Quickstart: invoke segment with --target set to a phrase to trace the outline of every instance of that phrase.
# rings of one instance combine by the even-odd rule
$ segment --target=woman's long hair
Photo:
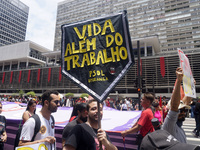
[[[32,100],[31,99],[28,103],[26,110],[27,111],[29,111],[29,107],[35,103],[36,104],[37,104],[36,101]],[[35,108],[34,113],[35,115],[36,110]]]

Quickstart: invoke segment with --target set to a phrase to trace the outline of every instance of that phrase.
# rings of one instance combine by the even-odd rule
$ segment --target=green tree
[[[82,93],[80,97],[82,98],[87,97],[88,99],[89,96],[90,95],[86,93]]]
[[[66,92],[65,97],[74,97],[74,94],[72,93],[67,93]]]
[[[12,97],[15,97],[19,94],[16,93],[12,93]]]
[[[34,91],[31,91],[26,93],[27,96],[31,95],[31,97],[34,97],[36,95]]]
[[[24,91],[23,90],[19,90],[19,92],[18,92],[20,97],[22,97],[24,95]]]

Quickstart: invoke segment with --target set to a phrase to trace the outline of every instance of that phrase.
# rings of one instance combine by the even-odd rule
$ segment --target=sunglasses
[[[183,108],[178,110],[180,110],[180,113],[187,112],[188,112],[188,109]]]
[[[56,105],[61,102],[59,101],[61,100],[57,100],[53,101]]]

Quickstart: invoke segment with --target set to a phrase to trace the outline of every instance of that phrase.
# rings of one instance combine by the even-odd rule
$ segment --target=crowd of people
[[[63,150],[87,149],[94,150],[100,148],[111,150],[116,150],[117,148],[111,141],[107,133],[99,127],[98,121],[102,119],[103,111],[103,106],[109,107],[123,111],[136,111],[140,109],[138,103],[134,103],[131,98],[125,98],[122,100],[115,100],[109,97],[102,103],[100,103],[98,107],[98,101],[94,99],[90,100],[86,98],[80,98],[73,100],[72,96],[64,100],[57,91],[45,91],[41,97],[29,97],[13,99],[14,98],[2,96],[0,101],[14,101],[27,103],[27,107],[22,116],[22,128],[19,140],[18,146],[25,146],[45,142],[47,147],[51,149],[55,149],[55,122],[53,117],[51,114],[56,112],[58,107],[68,106],[69,107],[74,107],[69,122],[63,130],[62,141]],[[153,144],[153,140],[146,140],[157,134],[161,134],[167,137],[171,136],[174,141],[184,143],[186,147],[191,147],[198,150],[199,146],[190,145],[186,144],[186,136],[182,126],[183,122],[188,115],[189,109],[191,109],[191,117],[194,117],[196,122],[196,127],[193,132],[195,137],[199,137],[200,125],[200,99],[197,101],[192,101],[192,98],[185,96],[181,99],[180,89],[183,76],[183,72],[181,68],[177,68],[176,72],[177,80],[170,101],[166,100],[166,98],[155,97],[155,93],[148,92],[144,93],[141,99],[141,103],[140,104],[142,108],[141,116],[130,129],[121,132],[121,135],[124,139],[128,134],[137,133],[137,139],[138,149],[145,150],[148,144],[157,148],[155,143]],[[4,143],[7,139],[6,128],[6,118],[0,115],[1,136],[0,145],[0,150],[4,148]],[[37,104],[43,105],[39,113],[35,114]],[[34,131],[38,125],[39,121],[39,130],[35,133]],[[2,105],[0,102],[0,114],[2,111]],[[173,148],[173,144],[169,140],[169,145]],[[98,113],[98,108],[100,108],[100,116]],[[162,148],[166,148],[167,144]]]

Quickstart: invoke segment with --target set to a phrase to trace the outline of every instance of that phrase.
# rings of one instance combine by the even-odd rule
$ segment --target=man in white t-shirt
[[[30,145],[39,143],[44,142],[48,149],[51,147],[55,147],[55,142],[56,140],[54,136],[54,126],[53,121],[50,114],[57,111],[57,108],[60,104],[60,100],[59,93],[56,91],[45,91],[42,96],[42,108],[38,115],[40,119],[41,123],[40,129],[33,140],[34,141],[31,141],[34,133],[35,123],[35,119],[33,118],[29,118],[25,123],[23,126],[20,138],[19,145],[20,146]]]

